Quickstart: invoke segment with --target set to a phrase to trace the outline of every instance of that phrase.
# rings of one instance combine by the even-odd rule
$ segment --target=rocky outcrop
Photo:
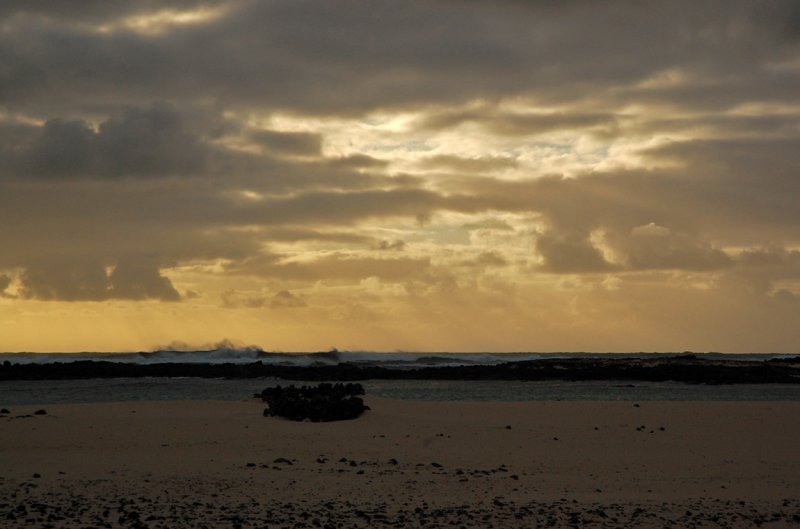
[[[209,364],[187,363],[133,364],[107,361],[81,361],[45,364],[16,364],[0,365],[0,380],[86,379],[90,378],[145,377],[256,378],[269,377],[291,380],[322,381],[352,381],[376,379],[407,380],[608,380],[631,381],[673,381],[689,383],[722,384],[800,383],[800,357],[786,358],[779,361],[737,360],[705,358],[693,355],[680,355],[668,357],[639,356],[632,354],[625,357],[548,358],[491,365],[466,365],[399,369],[351,363],[331,365],[294,366],[265,364],[261,362],[246,364]]]
[[[360,396],[364,394],[364,388],[359,384],[323,383],[316,386],[303,386],[299,388],[292,385],[287,387],[276,386],[264,389],[259,396],[269,405],[264,411],[264,416],[276,416],[295,421],[326,422],[355,419],[368,409]]]

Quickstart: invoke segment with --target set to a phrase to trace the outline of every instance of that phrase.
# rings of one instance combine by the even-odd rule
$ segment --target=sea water
[[[360,382],[365,388],[367,396],[401,399],[455,401],[538,401],[547,400],[586,401],[800,401],[800,385],[784,384],[746,384],[724,385],[689,384],[674,382],[588,381],[448,381],[425,380],[369,380]],[[0,381],[0,407],[41,404],[129,401],[190,400],[248,400],[269,385],[301,385],[305,383],[268,378],[244,379],[162,378],[113,378],[106,379],[23,381]]]

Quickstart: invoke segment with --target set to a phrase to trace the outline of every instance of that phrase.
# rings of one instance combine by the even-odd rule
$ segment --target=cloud
[[[536,241],[536,251],[541,257],[543,261],[541,268],[546,271],[557,273],[589,273],[610,271],[615,268],[612,264],[606,261],[601,251],[593,245],[588,239],[575,236],[568,236],[546,233],[539,236]]]
[[[452,155],[436,155],[421,159],[418,164],[421,168],[426,169],[445,170],[472,173],[495,172],[517,167],[518,163],[514,158],[497,156],[491,157],[466,158]]]
[[[760,292],[773,292],[778,284],[796,284],[800,277],[800,251],[787,249],[773,245],[771,246],[750,248],[740,253],[735,260],[735,266],[731,271],[730,276],[749,285]]]
[[[638,237],[668,237],[670,234],[670,230],[653,222],[652,222],[645,225],[634,227],[631,231],[631,235]]]
[[[322,147],[322,138],[321,134],[276,131],[270,130],[256,130],[249,133],[249,138],[267,151],[280,155],[309,156],[320,156]]]
[[[261,308],[265,306],[267,302],[267,298],[262,295],[257,295],[247,294],[233,290],[227,290],[221,293],[222,306],[225,308]]]
[[[113,299],[127,299],[134,300],[155,299],[163,301],[178,301],[180,296],[168,278],[161,275],[156,267],[146,261],[122,261],[109,270],[99,262],[86,259],[67,263],[60,261],[47,261],[29,265],[22,270],[20,277],[22,298],[61,301],[103,301]]]
[[[270,307],[274,309],[281,309],[307,307],[307,305],[305,301],[297,296],[286,290],[283,290],[276,293],[270,300]]]
[[[465,266],[477,268],[481,269],[507,266],[509,263],[502,255],[495,251],[484,251],[472,259],[463,262]]]
[[[231,308],[236,309],[240,308],[257,309],[268,307],[272,309],[281,309],[306,307],[308,305],[303,298],[294,294],[287,290],[281,290],[270,296],[237,291],[233,290],[228,290],[221,293],[222,305],[225,308]]]
[[[306,261],[284,261],[279,256],[267,254],[232,265],[227,269],[231,273],[245,274],[286,280],[315,281],[323,280],[336,281],[357,281],[371,277],[390,282],[403,282],[417,280],[432,281],[430,258],[381,258],[350,256],[343,254],[333,254]]]
[[[10,285],[12,281],[12,277],[8,275],[4,274],[0,274],[0,298],[12,297],[11,294],[6,292]]]
[[[382,240],[377,243],[375,247],[378,250],[389,250],[400,251],[404,249],[406,243],[401,240],[396,239],[391,241],[387,240]]]
[[[717,270],[732,265],[732,259],[723,251],[712,247],[709,243],[697,240],[685,234],[674,234],[664,228],[656,232],[659,227],[653,224],[643,227],[638,231],[634,230],[631,238],[623,242],[618,239],[613,249],[624,252],[628,268],[635,270],[660,269],[673,269],[702,271],[707,270]]]
[[[792,40],[774,38],[775,34],[791,35],[795,18],[791,0],[771,2],[775,16],[756,16],[752,0],[717,0],[702,7],[686,1],[668,7],[649,3],[646,9],[626,3],[613,6],[588,2],[563,2],[557,7],[536,1],[521,9],[519,3],[505,2],[487,6],[440,2],[399,6],[383,1],[368,10],[335,8],[325,2],[231,2],[216,15],[199,24],[174,25],[174,31],[139,31],[123,22],[133,14],[192,13],[198,2],[151,2],[133,7],[86,7],[67,9],[62,2],[36,2],[37,6],[6,8],[14,23],[0,40],[4,70],[0,80],[4,100],[25,108],[74,108],[91,100],[96,104],[139,103],[157,93],[168,100],[216,98],[241,108],[263,107],[302,113],[352,115],[379,109],[536,95],[540,102],[573,102],[590,99],[691,101],[695,98],[727,104],[747,93],[753,98],[768,92],[772,97],[792,98],[784,73],[758,83],[743,82],[758,72],[765,57],[777,58],[789,54]],[[644,82],[674,67],[692,74],[694,92],[683,85],[662,87]],[[734,94],[703,94],[699,87],[712,78],[718,87],[738,88]],[[47,100],[59,88],[61,98]]]
[[[98,176],[103,177],[199,174],[208,170],[210,152],[214,149],[195,132],[187,130],[177,110],[168,104],[156,104],[143,108],[126,108],[122,114],[101,122],[96,132],[85,120],[50,119],[32,135],[28,144],[17,147],[16,158],[11,158],[12,168],[15,164],[19,173],[52,178]]]
[[[607,131],[616,127],[616,119],[614,114],[570,112],[518,112],[500,111],[489,108],[477,110],[450,111],[427,115],[420,123],[421,128],[434,130],[457,127],[464,124],[475,124],[495,134],[506,136],[533,136],[555,131],[567,131],[579,129],[603,129]]]
[[[793,0],[726,0],[659,2],[530,1],[401,3],[379,0],[363,10],[322,1],[156,0],[129,2],[38,0],[0,3],[0,271],[0,291],[18,295],[6,304],[20,321],[43,305],[25,300],[183,300],[180,304],[152,305],[164,327],[201,334],[217,324],[242,337],[292,335],[308,340],[331,321],[368,321],[382,332],[334,328],[331,333],[350,333],[354,346],[413,335],[432,344],[466,344],[491,322],[492,345],[516,341],[514,347],[598,339],[621,345],[618,321],[642,333],[629,339],[652,344],[703,313],[720,315],[709,328],[693,327],[687,334],[735,344],[729,326],[752,329],[757,320],[764,344],[795,343],[796,333],[782,324],[798,312],[791,300],[798,294],[800,115],[798,111],[797,8]],[[302,311],[274,311],[265,323],[256,310],[239,313],[209,306],[208,300],[222,300],[222,306],[259,309],[300,303],[312,291],[314,306]],[[95,311],[104,322],[117,316],[95,303],[73,309]],[[532,320],[553,339],[524,333]]]
[[[161,275],[158,269],[150,263],[136,262],[132,260],[120,260],[109,276],[110,289],[109,298],[138,300],[147,299],[158,299],[162,301],[178,301],[181,297],[168,278]]]

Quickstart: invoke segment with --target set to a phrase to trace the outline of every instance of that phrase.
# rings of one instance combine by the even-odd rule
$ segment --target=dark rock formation
[[[261,362],[246,364],[159,363],[155,364],[133,364],[117,362],[89,360],[43,364],[0,364],[0,380],[41,380],[138,377],[258,378],[271,377],[292,380],[324,381],[328,380],[351,381],[375,379],[406,380],[560,380],[673,381],[689,383],[724,384],[800,383],[800,357],[783,358],[779,361],[735,360],[704,358],[694,355],[682,355],[667,357],[650,357],[633,355],[623,358],[545,358],[537,360],[511,362],[495,365],[471,365],[412,368],[392,368],[343,362],[335,365],[313,365],[308,367],[265,364]]]
[[[355,419],[368,409],[358,395],[364,395],[364,388],[359,384],[337,384],[323,383],[316,386],[303,386],[299,388],[292,385],[284,388],[280,386],[267,388],[261,392],[261,398],[269,405],[264,411],[264,416],[279,416],[290,420],[299,421],[309,420],[313,422],[325,422]]]

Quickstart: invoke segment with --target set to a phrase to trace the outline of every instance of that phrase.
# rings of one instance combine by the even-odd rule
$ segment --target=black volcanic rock
[[[800,383],[800,357],[783,358],[778,361],[711,359],[690,355],[652,358],[632,356],[623,358],[548,358],[491,365],[464,365],[398,369],[343,362],[333,365],[294,366],[265,364],[261,362],[246,364],[161,363],[155,364],[132,364],[119,362],[86,360],[43,364],[0,364],[0,380],[46,380],[133,377],[168,377],[229,378],[238,379],[272,377],[288,380],[339,381],[353,381],[374,379],[393,380],[555,380],[577,381],[598,380],[633,381],[672,381],[696,384],[727,384]]]
[[[358,395],[364,395],[364,388],[359,384],[337,384],[323,383],[316,386],[303,386],[299,388],[293,386],[283,387],[279,386],[267,388],[261,392],[261,399],[269,405],[264,411],[264,416],[277,416],[296,421],[309,420],[313,422],[325,422],[355,419],[368,409]]]

